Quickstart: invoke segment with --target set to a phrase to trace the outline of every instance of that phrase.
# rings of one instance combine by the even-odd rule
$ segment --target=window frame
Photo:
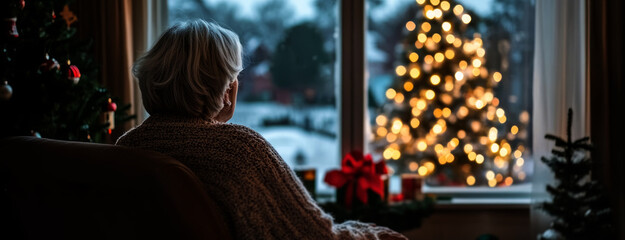
[[[365,95],[367,91],[366,89],[368,85],[365,73],[366,62],[365,53],[366,23],[366,1],[358,0],[341,0],[339,4],[339,15],[340,39],[337,53],[340,64],[336,65],[340,77],[335,78],[340,81],[340,91],[340,102],[338,103],[340,127],[341,126],[339,137],[340,149],[341,154],[340,159],[352,150],[358,150],[365,151],[365,135],[367,119],[366,114],[367,99]]]

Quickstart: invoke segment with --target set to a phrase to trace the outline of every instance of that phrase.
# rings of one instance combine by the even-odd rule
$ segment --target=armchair
[[[156,152],[113,145],[52,140],[29,137],[0,138],[0,239],[231,239],[225,220],[217,206],[206,193],[199,179],[186,167],[176,160]]]

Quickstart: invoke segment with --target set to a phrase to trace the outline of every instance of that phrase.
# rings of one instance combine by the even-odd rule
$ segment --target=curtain
[[[547,229],[551,220],[545,213],[535,207],[539,203],[545,201],[550,197],[544,187],[553,182],[554,178],[549,168],[539,160],[541,156],[549,156],[554,143],[543,138],[548,133],[562,136],[566,135],[567,112],[568,108],[572,108],[574,112],[573,118],[572,137],[576,139],[587,135],[586,121],[586,100],[585,13],[585,0],[538,0],[536,4],[534,72],[533,87],[533,128],[534,172],[532,184],[532,196],[533,206],[531,212],[532,234],[536,236]]]
[[[78,10],[78,32],[94,39],[95,57],[100,66],[100,70],[99,75],[101,83],[109,90],[112,96],[119,98],[118,104],[131,104],[132,108],[130,109],[129,114],[136,114],[136,105],[134,97],[135,85],[132,80],[130,68],[135,56],[132,51],[133,47],[132,16],[132,1],[128,0],[109,0],[105,1],[77,1],[76,3]],[[114,131],[108,142],[114,142],[118,136],[136,124],[135,121],[130,121],[124,124],[116,126]]]
[[[168,15],[167,0],[134,0],[133,3],[133,14],[132,18],[133,24],[133,35],[135,36],[133,39],[133,55],[137,58],[144,54],[158,39],[159,35],[168,27]],[[148,115],[142,105],[141,94],[138,86],[135,86],[133,95],[136,107],[137,123],[141,123]]]
[[[132,78],[131,67],[136,58],[143,54],[166,25],[167,19],[167,0],[107,0],[105,1],[77,1],[76,5],[79,17],[78,30],[81,35],[93,38],[96,61],[100,64],[100,82],[110,91],[112,96],[118,97],[121,104],[131,104],[130,114],[135,114],[137,117],[135,121],[131,121],[116,127],[108,141],[113,142],[122,134],[145,119],[146,114],[141,102],[140,93],[136,81]]]
[[[587,1],[588,22],[588,79],[590,84],[591,126],[591,137],[595,150],[592,154],[595,174],[593,178],[598,179],[607,188],[613,209],[617,239],[625,239],[625,179],[625,148],[622,140],[625,135],[625,128],[622,117],[625,110],[625,90],[623,57],[625,53],[623,46],[623,24],[625,20],[622,11],[624,3],[620,0]]]

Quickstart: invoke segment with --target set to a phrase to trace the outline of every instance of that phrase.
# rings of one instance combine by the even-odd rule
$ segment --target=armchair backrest
[[[230,234],[222,214],[204,190],[201,182],[189,169],[176,160],[156,152],[105,144],[86,143],[24,137],[13,137],[0,140],[0,239],[230,239]]]

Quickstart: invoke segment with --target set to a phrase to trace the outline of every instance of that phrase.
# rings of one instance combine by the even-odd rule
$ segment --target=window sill
[[[509,208],[520,207],[525,208],[531,204],[531,183],[524,183],[522,184],[515,185],[508,187],[493,188],[487,187],[434,187],[426,185],[423,186],[423,192],[426,194],[432,194],[437,196],[437,206],[444,207],[449,207],[452,205],[468,207],[471,206],[482,207],[486,205]]]
[[[437,208],[451,205],[462,206],[476,206],[495,205],[499,207],[504,207],[509,208],[520,207],[524,208],[531,204],[531,193],[532,187],[531,183],[523,183],[505,187],[499,187],[495,188],[485,187],[436,187],[424,185],[422,189],[423,193],[435,195],[437,198],[436,204]],[[321,203],[330,201],[334,201],[335,193],[335,189],[331,188],[321,190],[317,189],[317,201]],[[391,177],[390,193],[401,193],[400,179]]]

